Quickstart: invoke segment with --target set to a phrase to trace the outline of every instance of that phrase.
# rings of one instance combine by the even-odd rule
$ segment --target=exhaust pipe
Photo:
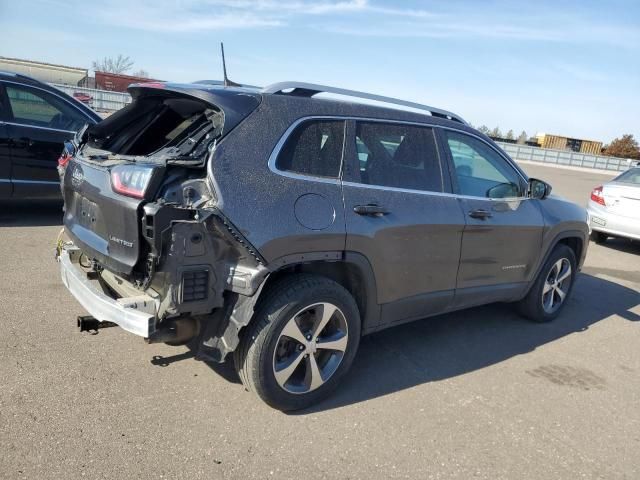
[[[196,319],[189,317],[173,320],[162,326],[153,334],[145,340],[148,344],[163,343],[175,346],[182,345],[186,343],[199,334],[199,323]]]

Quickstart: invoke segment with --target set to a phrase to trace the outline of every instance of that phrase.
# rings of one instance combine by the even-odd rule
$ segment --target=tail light
[[[60,157],[58,159],[58,166],[64,168],[76,152],[76,148],[75,144],[71,141],[65,141],[63,150]]]
[[[606,205],[603,193],[603,188],[602,186],[598,186],[592,190],[590,198],[591,198],[591,200],[601,205],[606,206]]]
[[[151,180],[154,168],[152,167],[137,165],[119,165],[111,168],[111,181],[113,190],[120,194],[136,198],[144,198],[146,190]]]
[[[58,166],[61,167],[65,167],[69,161],[72,157],[72,156],[65,151],[62,154],[58,159]]]

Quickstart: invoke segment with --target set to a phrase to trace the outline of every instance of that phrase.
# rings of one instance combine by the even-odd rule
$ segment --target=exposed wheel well
[[[567,237],[559,240],[557,244],[562,244],[566,245],[573,250],[574,254],[575,254],[576,262],[579,262],[580,260],[583,249],[584,248],[582,239],[578,237]]]
[[[332,262],[318,261],[287,266],[280,269],[270,275],[266,281],[263,291],[266,291],[272,283],[284,276],[299,273],[308,273],[320,275],[329,278],[344,287],[353,297],[358,307],[363,324],[372,313],[370,301],[375,299],[371,298],[372,293],[367,290],[367,280],[359,267],[352,263],[341,261]]]

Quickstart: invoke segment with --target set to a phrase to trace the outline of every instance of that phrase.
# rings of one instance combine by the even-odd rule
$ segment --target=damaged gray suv
[[[401,323],[491,302],[514,302],[525,317],[542,322],[554,319],[565,304],[586,254],[588,235],[585,209],[550,195],[550,185],[528,177],[497,145],[450,112],[410,102],[317,85],[287,82],[260,89],[190,84],[152,83],[131,86],[133,103],[96,125],[85,128],[65,148],[60,169],[65,207],[66,238],[57,243],[63,283],[90,315],[77,318],[82,329],[115,325],[152,343],[189,344],[202,360],[223,362],[231,353],[243,384],[270,405],[281,410],[302,409],[320,400],[337,386],[353,362],[361,336]],[[354,103],[354,98],[378,101],[378,105]]]

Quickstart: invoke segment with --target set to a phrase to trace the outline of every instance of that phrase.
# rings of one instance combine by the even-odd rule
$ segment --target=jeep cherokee
[[[566,301],[586,254],[588,236],[585,209],[551,195],[546,182],[529,178],[496,144],[451,112],[400,100],[317,85],[286,82],[261,89],[194,84],[153,83],[130,86],[133,103],[98,124],[84,128],[65,151],[68,158],[62,176],[65,206],[64,223],[68,240],[59,241],[57,249],[63,283],[92,317],[78,317],[96,327],[114,324],[151,342],[190,343],[200,359],[221,362],[231,353],[243,384],[273,407],[284,410],[303,409],[329,394],[351,366],[362,335],[417,319],[492,302],[515,302],[522,314],[540,323],[556,318]],[[353,102],[354,97],[386,103],[386,107]],[[317,97],[326,92],[342,99]]]

